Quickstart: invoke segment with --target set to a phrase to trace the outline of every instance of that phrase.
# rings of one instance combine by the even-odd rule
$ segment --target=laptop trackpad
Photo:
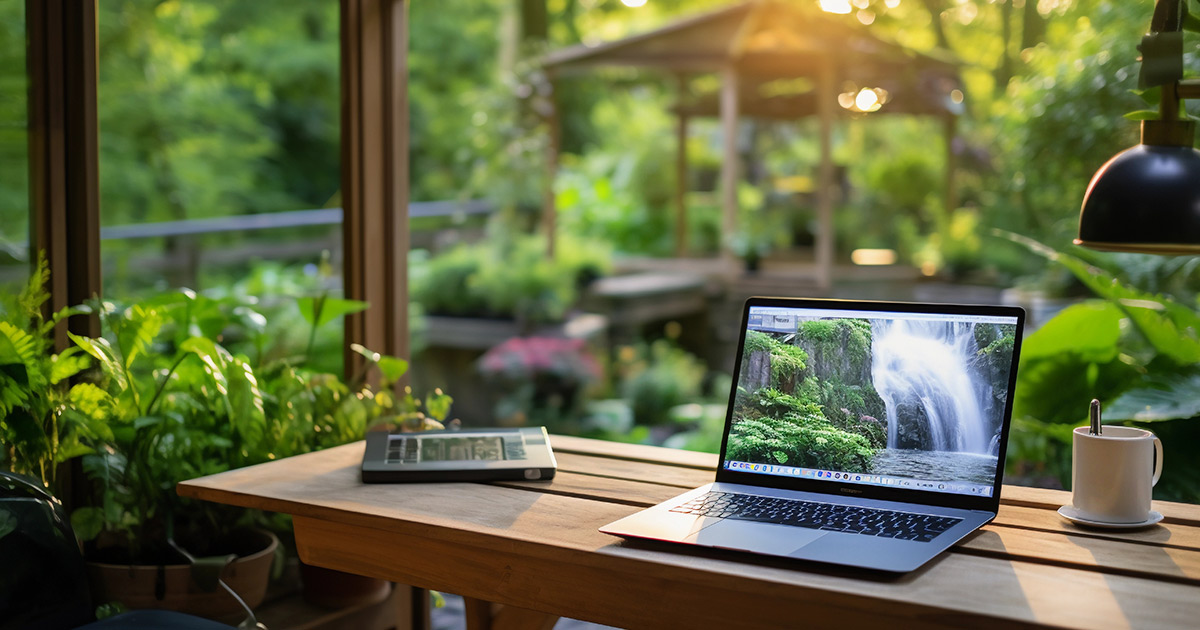
[[[726,519],[691,535],[684,541],[700,545],[741,550],[774,555],[789,555],[818,538],[825,536],[828,532],[792,526],[769,524]]]

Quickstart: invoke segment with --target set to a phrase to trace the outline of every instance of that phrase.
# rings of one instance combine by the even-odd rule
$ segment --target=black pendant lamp
[[[1142,68],[1139,82],[1142,87],[1161,86],[1160,120],[1142,121],[1141,143],[1116,155],[1101,167],[1093,177],[1084,196],[1076,244],[1099,250],[1164,254],[1200,254],[1200,152],[1193,148],[1195,125],[1191,120],[1180,120],[1180,99],[1200,98],[1200,81],[1182,79],[1182,23],[1186,13],[1186,3],[1179,0],[1159,0],[1156,5],[1150,33],[1141,40]]]

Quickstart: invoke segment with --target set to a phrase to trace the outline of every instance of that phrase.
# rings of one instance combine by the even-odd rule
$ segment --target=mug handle
[[[1154,437],[1155,459],[1155,465],[1152,482],[1152,487],[1157,483],[1162,473],[1163,461],[1163,447],[1160,439],[1156,436]]]

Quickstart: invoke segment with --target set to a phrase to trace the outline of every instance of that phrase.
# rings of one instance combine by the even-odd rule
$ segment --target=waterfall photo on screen
[[[920,479],[992,483],[998,463],[999,438],[1006,406],[1016,325],[1012,324],[912,319],[798,318],[793,329],[747,330],[726,458],[730,460]]]

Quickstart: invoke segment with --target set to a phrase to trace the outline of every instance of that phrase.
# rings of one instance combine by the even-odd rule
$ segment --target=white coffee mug
[[[1075,428],[1073,436],[1073,466],[1072,473],[1073,505],[1081,517],[1091,520],[1112,523],[1138,523],[1148,520],[1151,504],[1151,490],[1161,476],[1163,461],[1162,442],[1151,432],[1138,428],[1118,426],[1104,426],[1100,435],[1090,434],[1087,426]]]

